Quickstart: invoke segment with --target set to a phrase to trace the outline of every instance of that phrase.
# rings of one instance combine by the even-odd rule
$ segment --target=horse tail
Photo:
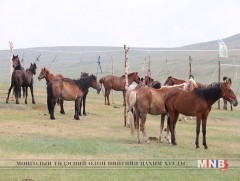
[[[99,82],[101,85],[104,81],[104,77],[102,77],[99,81]]]
[[[47,100],[48,110],[50,114],[51,112],[51,111],[53,108],[53,103],[52,99],[53,99],[52,87],[52,83],[49,83],[47,86]]]
[[[129,94],[128,104],[128,108],[127,112],[129,112],[132,108],[133,110],[133,106],[134,107],[136,103],[136,99],[137,93],[136,91],[131,91],[130,96]]]

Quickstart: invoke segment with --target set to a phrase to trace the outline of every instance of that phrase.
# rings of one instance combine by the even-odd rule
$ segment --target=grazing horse
[[[83,115],[87,116],[86,115],[85,106],[86,101],[86,97],[88,93],[88,90],[87,90],[82,99],[80,105],[80,117],[81,115],[81,109],[83,105]],[[81,74],[80,78],[83,78],[89,76],[89,74],[85,72],[81,72]]]
[[[46,82],[47,85],[49,83],[56,79],[60,79],[64,78],[63,75],[59,74],[54,74],[48,69],[44,67],[41,70],[40,74],[39,74],[38,78],[39,82],[40,80],[45,78]],[[59,99],[58,102],[60,105],[60,112],[61,114],[65,114],[64,108],[63,105],[63,100],[61,99]]]
[[[26,103],[27,105],[28,87],[30,87],[32,98],[32,103],[35,104],[34,96],[33,91],[33,85],[34,81],[33,76],[34,74],[35,76],[37,67],[35,63],[31,63],[30,68],[25,71],[21,70],[17,70],[13,72],[11,81],[11,85],[9,89],[8,94],[6,101],[6,103],[8,103],[9,97],[9,95],[13,87],[15,87],[15,92],[16,104],[20,104],[19,103],[18,99],[19,97],[18,91],[20,87],[25,87],[26,89],[25,105]]]
[[[182,85],[170,86],[165,86],[160,89],[159,89],[144,87],[141,88],[136,91],[131,91],[128,102],[129,106],[127,111],[129,112],[133,107],[136,117],[135,122],[137,133],[137,142],[140,143],[139,132],[139,127],[140,115],[141,117],[140,131],[142,131],[143,136],[146,143],[149,143],[149,141],[146,134],[145,127],[146,118],[148,113],[152,115],[162,115],[161,118],[161,123],[165,121],[164,120],[166,114],[165,107],[164,98],[167,92],[171,90],[173,88],[181,88],[185,85],[181,84]],[[134,132],[133,123],[130,123],[131,133],[133,133]],[[160,130],[160,134],[159,137],[161,141],[161,128]],[[131,118],[130,121],[132,120]]]
[[[205,149],[209,148],[208,147],[206,141],[206,126],[208,114],[210,113],[212,105],[220,98],[222,98],[230,102],[233,106],[237,106],[238,102],[236,97],[229,85],[225,83],[218,83],[220,84],[207,88],[197,88],[192,91],[186,91],[179,89],[175,89],[170,92],[166,95],[165,102],[165,108],[169,115],[171,138],[172,145],[176,145],[175,134],[175,128],[179,113],[189,116],[196,116],[196,139],[195,143],[197,148],[199,148],[199,141],[200,125],[202,121],[203,144]]]
[[[15,72],[15,70],[23,70],[24,72],[24,69],[21,65],[21,63],[17,54],[16,56],[14,55],[13,54],[12,62],[12,66]],[[18,90],[18,94],[21,99],[21,86]],[[25,97],[25,92],[26,92],[24,87],[23,90],[23,97]]]
[[[230,78],[226,76],[223,77],[223,82],[227,83],[231,85],[232,85],[232,83],[231,78]],[[227,110],[227,101],[226,100],[222,100],[224,101],[223,109],[226,110]],[[231,106],[231,112],[233,109],[232,104]]]
[[[107,75],[99,80],[99,83],[104,85],[105,89],[105,96],[104,94],[105,100],[105,105],[110,105],[109,99],[109,95],[111,90],[112,89],[116,91],[122,91],[123,93],[123,103],[125,106],[125,75],[121,76],[123,77],[118,77],[111,75]],[[128,86],[130,86],[133,82],[134,80],[137,83],[139,83],[140,79],[138,75],[138,72],[134,72],[129,74],[128,75]]]
[[[158,81],[154,81],[154,79],[153,79],[149,76],[145,76],[145,81],[147,86],[150,87],[157,89],[160,89],[161,87],[161,83]]]
[[[90,86],[91,87],[97,90],[99,94],[101,89],[101,85],[98,82],[96,76],[92,75],[80,79],[74,80],[65,78],[56,80],[54,80],[50,83],[47,86],[47,100],[48,108],[50,115],[50,119],[54,120],[55,119],[54,114],[54,109],[56,102],[56,101],[59,97],[64,100],[71,101],[75,101],[75,112],[74,119],[79,120],[80,108],[80,101],[88,90]]]

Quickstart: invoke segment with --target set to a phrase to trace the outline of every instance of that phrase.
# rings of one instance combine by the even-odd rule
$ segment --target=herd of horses
[[[118,77],[112,75],[108,75],[102,78],[98,82],[95,75],[88,75],[88,73],[81,73],[81,77],[77,79],[73,79],[67,78],[60,74],[53,74],[50,70],[43,66],[37,80],[46,79],[47,95],[47,105],[50,116],[50,119],[55,120],[54,111],[56,103],[60,104],[60,113],[65,114],[63,105],[64,101],[75,101],[75,108],[74,119],[79,120],[81,115],[81,108],[83,103],[83,114],[86,115],[85,108],[85,103],[87,94],[90,87],[94,89],[99,93],[103,85],[105,89],[104,98],[105,96],[105,105],[110,105],[109,100],[110,90],[123,91],[123,105],[127,104],[130,117],[130,126],[132,134],[135,128],[137,132],[137,142],[140,143],[140,132],[141,130],[145,142],[149,143],[145,128],[147,114],[156,115],[161,115],[161,120],[159,137],[159,141],[162,141],[162,129],[163,131],[165,117],[167,116],[167,138],[172,145],[176,145],[175,129],[179,114],[196,117],[196,148],[199,148],[199,139],[200,127],[202,123],[203,144],[205,149],[208,148],[206,140],[206,128],[207,118],[211,110],[212,106],[218,99],[222,98],[234,106],[238,106],[238,101],[231,88],[232,83],[230,78],[226,77],[223,78],[223,82],[213,83],[207,86],[201,83],[195,82],[192,75],[188,81],[177,79],[171,76],[169,76],[163,85],[163,87],[159,81],[154,80],[148,76],[140,79],[137,72],[135,72],[128,74],[128,91],[125,90],[125,75]],[[25,97],[25,102],[27,105],[28,87],[30,87],[32,98],[32,103],[35,104],[33,85],[33,77],[36,73],[37,68],[36,63],[31,63],[29,68],[25,71],[20,62],[18,56],[13,55],[12,62],[14,70],[12,74],[11,83],[6,100],[6,103],[8,103],[10,93],[13,87],[16,100],[16,104],[19,104],[19,97],[21,97],[21,87],[23,91],[23,97]],[[127,102],[125,102],[125,94],[127,97]],[[131,83],[136,82],[136,84]]]

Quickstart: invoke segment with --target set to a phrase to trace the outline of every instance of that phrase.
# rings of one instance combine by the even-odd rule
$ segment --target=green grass
[[[238,106],[232,111],[219,111],[214,108],[209,116],[207,128],[207,141],[209,149],[205,150],[201,144],[199,149],[195,149],[195,120],[182,121],[177,123],[176,132],[176,137],[178,145],[173,147],[165,141],[162,143],[153,140],[148,144],[136,144],[136,135],[131,136],[129,128],[124,127],[123,117],[122,94],[119,92],[115,92],[114,106],[105,106],[102,92],[98,96],[95,91],[90,91],[86,104],[87,116],[82,116],[79,122],[73,119],[73,113],[74,106],[73,102],[65,102],[65,115],[60,115],[58,105],[55,112],[56,121],[50,121],[46,103],[46,91],[44,86],[35,87],[36,105],[31,105],[31,96],[26,106],[21,98],[20,105],[16,105],[14,101],[10,101],[7,105],[5,102],[7,86],[3,85],[0,90],[0,180],[20,180],[25,179],[58,181],[63,180],[159,180],[236,180],[240,177],[239,169],[231,169],[226,172],[221,172],[216,169],[198,169],[194,167],[188,169],[146,168],[130,168],[126,167],[120,168],[91,168],[41,167],[37,168],[33,167],[16,167],[16,160],[26,161],[31,160],[44,160],[51,161],[62,160],[66,161],[83,160],[96,160],[100,161],[113,160],[133,160],[140,161],[144,160],[148,161],[163,160],[173,160],[190,161],[193,165],[196,164],[198,159],[216,159],[239,160],[240,156],[239,150],[240,146],[239,140],[240,136],[239,123],[240,110]],[[160,116],[147,116],[146,129],[148,137],[158,137],[159,132]],[[6,164],[14,162],[12,167],[4,166],[6,160]],[[202,135],[200,135],[200,144],[202,141]]]

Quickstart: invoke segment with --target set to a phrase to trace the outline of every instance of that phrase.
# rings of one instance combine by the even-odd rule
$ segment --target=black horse
[[[13,55],[12,62],[12,66],[15,72],[15,70],[20,70],[24,71],[24,68],[23,68],[19,59],[18,55],[14,56],[16,55]],[[19,97],[21,98],[21,87],[19,87],[18,92]],[[25,91],[26,93],[24,86],[23,88],[23,97],[25,97]]]
[[[9,87],[8,95],[6,99],[6,103],[8,103],[9,97],[9,95],[13,87],[16,87],[14,88],[15,92],[16,104],[19,104],[19,99],[18,101],[19,95],[19,91],[18,93],[19,88],[23,87],[26,88],[25,104],[27,104],[28,88],[29,87],[30,87],[32,98],[32,103],[35,104],[34,96],[33,91],[33,76],[34,74],[35,76],[37,67],[35,63],[31,63],[30,68],[25,71],[23,70],[15,70],[12,75],[11,84],[10,89]]]

